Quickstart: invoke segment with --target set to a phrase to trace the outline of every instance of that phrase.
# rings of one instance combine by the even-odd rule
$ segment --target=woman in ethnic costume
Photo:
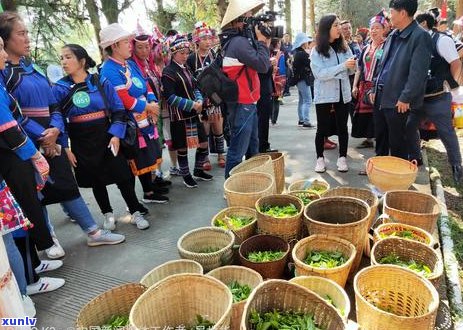
[[[217,153],[218,157],[218,165],[223,168],[225,168],[223,123],[223,119],[221,109],[219,106],[215,106],[206,98],[203,105],[203,110],[201,117],[206,133],[209,137],[210,144],[209,145],[211,153]],[[215,60],[215,55],[211,48],[212,44],[212,33],[209,27],[203,22],[199,22],[195,24],[195,29],[192,35],[193,41],[196,45],[196,52],[190,54],[187,61],[187,64],[194,76],[196,78],[203,69],[211,64]],[[204,166],[204,170],[211,170],[211,164],[207,157]]]
[[[100,31],[101,46],[109,56],[101,68],[101,75],[111,82],[121,100],[131,120],[136,123],[137,131],[136,151],[129,161],[133,174],[139,178],[144,193],[142,203],[167,203],[169,199],[155,191],[152,181],[151,172],[157,169],[160,163],[157,139],[156,123],[159,116],[159,106],[152,90],[142,72],[133,60],[129,60],[131,56],[131,46],[130,39],[134,37],[132,33],[125,31],[118,23],[113,23]]]
[[[105,217],[104,229],[115,230],[115,221],[106,186],[110,184],[116,183],[132,215],[131,222],[141,229],[147,229],[149,224],[140,214],[147,211],[138,201],[134,188],[134,177],[131,172],[126,159],[119,150],[120,139],[125,137],[127,116],[123,105],[110,82],[106,79],[97,75],[89,74],[87,70],[96,64],[89,56],[86,50],[78,45],[70,44],[63,47],[61,53],[61,63],[64,70],[68,75],[57,82],[52,89],[56,100],[60,103],[63,116],[68,119],[67,131],[72,145],[72,151],[68,144],[64,145],[69,160],[74,169],[77,182],[80,187],[91,188],[102,213]]]
[[[190,44],[185,36],[177,35],[174,40],[170,43],[170,49],[172,56],[170,63],[163,71],[162,79],[163,93],[168,103],[171,123],[172,144],[177,153],[180,174],[183,178],[184,184],[189,188],[193,188],[197,187],[197,183],[193,177],[204,181],[208,181],[212,180],[212,176],[203,171],[203,166],[208,154],[208,146],[207,137],[203,125],[199,119],[199,115],[203,109],[203,102],[202,95],[196,87],[192,76],[186,65],[186,63],[189,53]],[[188,162],[188,149],[196,148],[196,155],[193,176],[191,175]]]

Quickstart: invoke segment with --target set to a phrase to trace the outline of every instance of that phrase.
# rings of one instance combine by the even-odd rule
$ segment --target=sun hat
[[[309,36],[302,32],[301,32],[296,35],[292,50],[294,50],[300,47],[305,43],[309,43],[313,41],[313,38]]]
[[[169,47],[171,53],[173,54],[181,50],[190,48],[190,43],[185,35],[177,34],[174,39],[170,42]]]
[[[250,0],[246,1],[238,0],[230,0],[221,24],[221,28],[222,28],[236,19],[250,11],[254,14],[264,7],[265,5],[264,1],[258,0]]]
[[[100,48],[104,49],[122,40],[127,38],[131,38],[135,37],[135,34],[127,31],[118,23],[112,23],[106,27],[101,30],[99,34],[100,38]]]

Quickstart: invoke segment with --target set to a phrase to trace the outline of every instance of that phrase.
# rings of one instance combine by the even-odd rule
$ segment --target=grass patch
[[[461,239],[463,236],[463,224],[461,220],[456,217],[452,216],[449,217],[449,221],[451,232],[451,236],[454,243],[454,252],[457,259],[461,269],[463,266],[463,240]],[[460,272],[460,276],[462,274],[461,270]]]

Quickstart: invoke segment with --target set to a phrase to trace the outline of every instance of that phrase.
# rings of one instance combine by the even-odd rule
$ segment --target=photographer
[[[238,85],[238,100],[236,104],[228,104],[229,121],[231,130],[231,137],[227,157],[224,177],[228,178],[231,169],[240,163],[244,155],[252,156],[258,153],[258,124],[256,103],[260,100],[260,84],[258,73],[267,73],[270,67],[270,62],[268,46],[271,37],[266,37],[261,31],[262,25],[258,24],[253,27],[250,23],[252,15],[264,6],[264,1],[251,1],[244,3],[237,0],[231,0],[221,24],[222,32],[220,36],[223,52],[224,50],[223,71],[228,77],[236,81]]]

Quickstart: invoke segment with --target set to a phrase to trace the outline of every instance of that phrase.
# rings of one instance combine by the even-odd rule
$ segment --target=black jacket
[[[401,32],[396,38],[395,42],[399,44],[395,57],[388,60],[392,61],[391,65],[383,87],[380,105],[383,108],[395,108],[396,104],[398,100],[405,103],[410,103],[410,108],[418,108],[422,105],[425,92],[426,82],[431,61],[432,47],[432,43],[431,36],[424,29],[420,27],[416,21],[412,21],[412,23]],[[375,81],[377,81],[383,69],[385,62],[391,54],[390,53],[391,39],[394,33],[399,33],[396,29],[388,37],[385,44],[382,58],[378,67]],[[376,93],[378,88],[377,83],[375,87]]]
[[[301,48],[296,48],[294,55],[293,65],[294,75],[298,78],[298,82],[304,80],[308,86],[313,86],[314,80],[310,65],[310,56],[305,50]]]

